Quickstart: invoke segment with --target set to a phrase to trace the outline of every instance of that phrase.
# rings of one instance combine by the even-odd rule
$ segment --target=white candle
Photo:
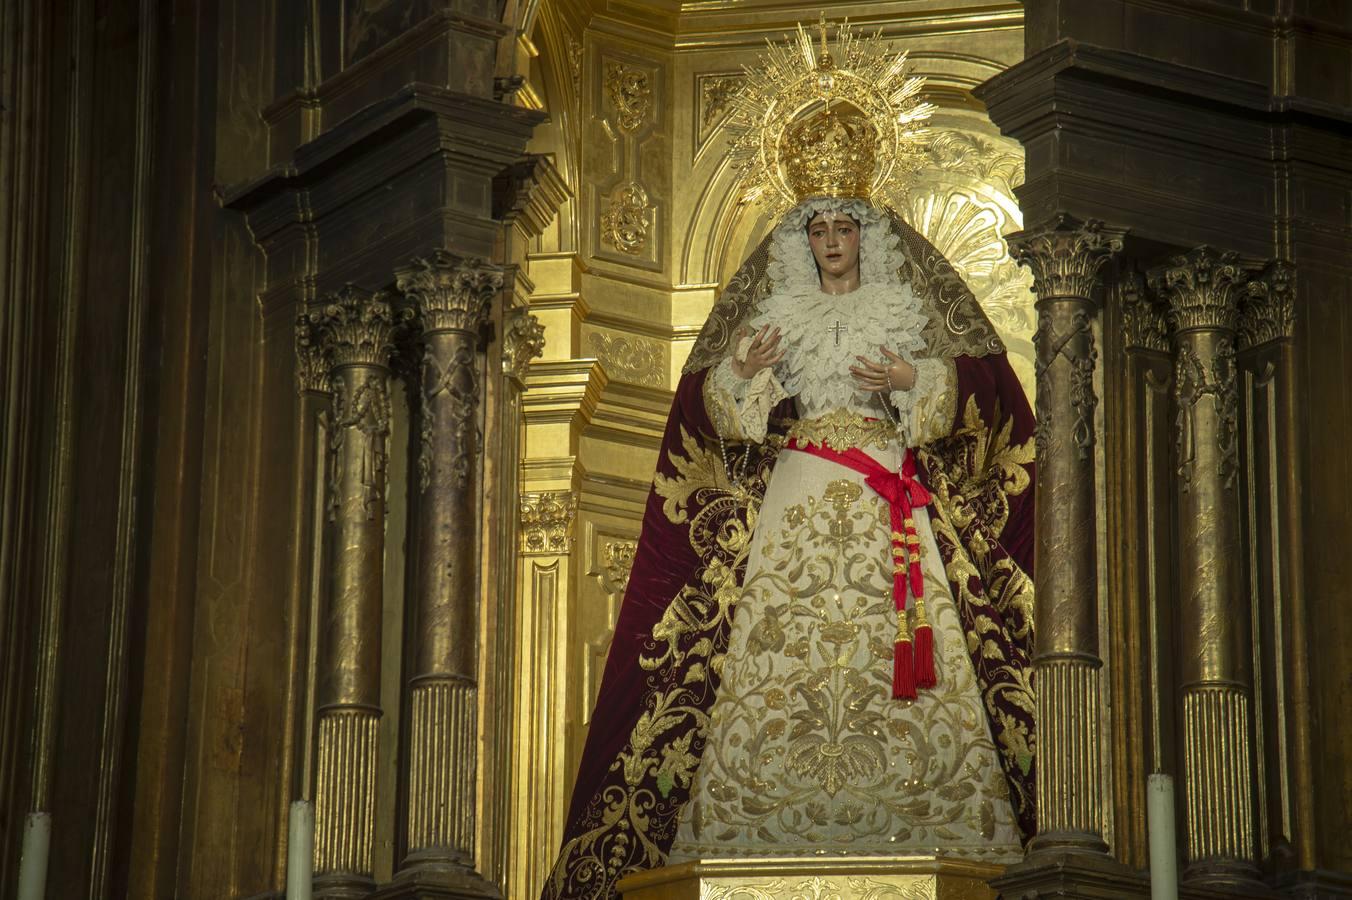
[[[26,815],[19,870],[18,900],[44,900],[51,829],[51,814],[44,812],[37,812]]]
[[[314,836],[314,808],[311,801],[297,800],[290,805],[286,900],[311,900],[313,885]]]
[[[1178,883],[1174,802],[1172,777],[1162,774],[1151,774],[1148,778],[1148,820],[1151,894],[1152,900],[1178,900]]]

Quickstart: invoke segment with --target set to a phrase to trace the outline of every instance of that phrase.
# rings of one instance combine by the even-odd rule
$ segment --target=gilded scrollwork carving
[[[564,33],[565,51],[575,98],[581,96],[581,83],[584,54],[583,45],[570,33]]]
[[[1219,454],[1219,474],[1226,489],[1233,487],[1239,468],[1238,411],[1238,392],[1234,341],[1228,337],[1221,337],[1215,343],[1207,366],[1190,343],[1180,343],[1175,368],[1175,399],[1177,408],[1176,443],[1180,489],[1186,492],[1191,488],[1198,432],[1197,407],[1208,396],[1215,406],[1215,437]]]
[[[1039,325],[1034,337],[1036,360],[1035,374],[1037,385],[1035,442],[1040,457],[1048,453],[1053,417],[1049,404],[1052,392],[1046,388],[1051,368],[1058,357],[1063,357],[1070,368],[1069,397],[1075,416],[1070,432],[1081,459],[1088,459],[1094,445],[1094,413],[1097,403],[1093,380],[1097,357],[1091,318],[1087,310],[1079,309],[1071,314],[1069,327],[1061,331],[1055,329],[1051,313],[1044,309],[1039,312]]]
[[[502,289],[503,275],[501,268],[476,258],[463,258],[439,249],[429,257],[417,257],[396,273],[396,283],[421,325],[421,371],[418,466],[420,491],[426,491],[431,484],[435,453],[444,456],[457,488],[463,488],[469,480],[478,446],[477,407],[480,391],[477,351],[478,332],[489,319],[492,300]],[[434,448],[438,415],[449,418],[446,445]]]
[[[618,378],[638,384],[650,386],[661,386],[666,382],[664,354],[661,345],[655,341],[648,341],[634,337],[611,337],[596,332],[589,336],[589,344],[608,372]]]
[[[758,880],[747,879],[731,885],[713,885],[701,890],[701,900],[776,900],[787,897],[797,900],[935,900],[936,886],[933,878],[909,876],[884,881],[862,876],[811,876],[804,878],[771,877]]]
[[[476,414],[480,387],[475,355],[472,345],[461,343],[451,350],[447,360],[439,360],[434,353],[425,353],[422,360],[423,372],[421,396],[422,409],[418,463],[420,490],[425,492],[430,485],[433,460],[434,402],[444,395],[447,401],[434,407],[450,419],[451,432],[456,439],[450,449],[448,462],[457,486],[464,487],[468,482],[473,464],[473,450],[478,446],[478,426]]]
[[[571,491],[523,492],[519,499],[520,550],[524,553],[567,553],[572,523],[576,512],[577,499]]]
[[[544,327],[536,316],[522,310],[518,310],[509,316],[504,335],[502,364],[504,373],[511,375],[520,380],[524,379],[531,360],[540,357],[543,353],[545,345],[545,336]]]
[[[973,176],[978,182],[996,187],[1011,195],[1014,188],[1024,181],[1024,162],[1021,155],[1003,149],[989,139],[963,131],[946,130],[936,134],[928,147],[927,152],[934,165],[940,169],[957,171]]]
[[[1099,271],[1108,258],[1122,249],[1124,231],[1108,228],[1101,221],[1091,220],[1081,223],[1066,216],[1059,216],[1050,226],[1009,236],[1008,241],[1015,258],[1033,272],[1035,292],[1040,300],[1064,298],[1093,299],[1098,282]]]
[[[602,588],[609,596],[622,597],[627,587],[637,548],[637,542],[630,540],[610,540],[603,545],[602,552],[601,570],[598,576]]]
[[[652,209],[647,192],[640,184],[631,181],[620,185],[612,196],[602,216],[601,225],[602,240],[618,251],[633,256],[642,255],[648,246],[652,224]]]
[[[1050,451],[1053,432],[1062,433],[1068,423],[1056,421],[1053,396],[1064,395],[1075,415],[1067,431],[1082,461],[1090,458],[1094,442],[1094,412],[1097,402],[1092,379],[1097,358],[1092,322],[1093,302],[1102,265],[1122,247],[1123,230],[1107,228],[1096,220],[1081,223],[1063,215],[1046,227],[1011,236],[1008,241],[1016,259],[1032,272],[1039,310],[1038,325],[1034,338],[1037,420],[1036,441],[1040,460]],[[1064,392],[1052,389],[1053,368],[1057,359],[1063,357],[1070,372]]]
[[[651,107],[653,94],[651,82],[647,71],[616,61],[606,61],[604,83],[607,94],[616,113],[618,127],[625,132],[635,132],[646,119]]]
[[[744,82],[744,76],[739,74],[708,74],[697,76],[696,142],[701,148],[716,129],[723,121],[731,110],[732,100]]]
[[[1275,340],[1293,337],[1295,328],[1294,283],[1295,275],[1294,266],[1278,259],[1269,264],[1258,277],[1247,284],[1237,324],[1242,346],[1251,347],[1258,346]]]
[[[363,506],[368,518],[374,518],[383,495],[387,458],[387,442],[390,432],[391,415],[387,376],[382,372],[371,372],[357,383],[342,377],[332,379],[332,391],[334,414],[329,447],[330,455],[329,517],[332,522],[337,518],[340,494],[336,483],[339,456],[346,442],[355,435],[361,438],[360,448],[363,497]]]

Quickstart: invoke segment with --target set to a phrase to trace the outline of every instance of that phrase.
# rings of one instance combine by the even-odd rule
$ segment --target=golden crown
[[[925,79],[908,75],[906,52],[894,54],[879,32],[869,38],[856,35],[846,21],[835,27],[835,54],[829,47],[825,16],[819,24],[820,49],[800,23],[795,40],[770,45],[757,67],[745,69],[747,82],[733,100],[734,110],[727,125],[732,137],[731,160],[743,183],[742,202],[762,201],[777,215],[812,197],[860,198],[881,205],[896,205],[908,177],[919,167],[924,150],[924,124],[934,107],[917,99]]]

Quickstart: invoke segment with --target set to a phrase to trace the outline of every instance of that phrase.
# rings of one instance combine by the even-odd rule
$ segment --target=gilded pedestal
[[[1002,873],[1002,866],[933,856],[899,857],[794,857],[697,860],[634,874],[620,880],[618,887],[623,900],[786,900],[993,900],[997,895],[986,882]]]
[[[390,432],[389,359],[397,326],[395,312],[382,294],[370,294],[348,286],[311,316],[328,361],[333,402],[328,479],[329,591],[322,617],[322,645],[319,664],[316,786],[315,895],[319,897],[361,897],[372,891],[377,734],[381,713],[379,688],[387,442]]]

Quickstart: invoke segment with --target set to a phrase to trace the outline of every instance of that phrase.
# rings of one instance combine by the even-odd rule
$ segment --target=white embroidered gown
[[[778,459],[761,508],[702,757],[669,861],[722,856],[939,853],[1003,862],[1020,858],[1018,831],[960,624],[926,510],[916,509],[927,604],[935,635],[937,686],[912,701],[891,699],[896,613],[892,597],[889,509],[855,471],[809,454],[785,450]],[[878,359],[881,344],[912,358],[923,356],[918,306],[907,285],[867,284],[850,294],[835,296],[809,289],[767,297],[756,323],[780,326],[789,351],[783,362],[747,381],[735,376],[726,360],[710,373],[705,397],[716,426],[730,438],[763,440],[770,408],[786,396],[794,396],[802,420],[842,419],[842,412],[882,419],[879,398],[856,390],[848,369],[858,355]],[[894,393],[902,433],[861,449],[895,472],[903,443],[919,444],[949,432],[955,410],[955,375],[951,361],[918,359],[915,390]]]

